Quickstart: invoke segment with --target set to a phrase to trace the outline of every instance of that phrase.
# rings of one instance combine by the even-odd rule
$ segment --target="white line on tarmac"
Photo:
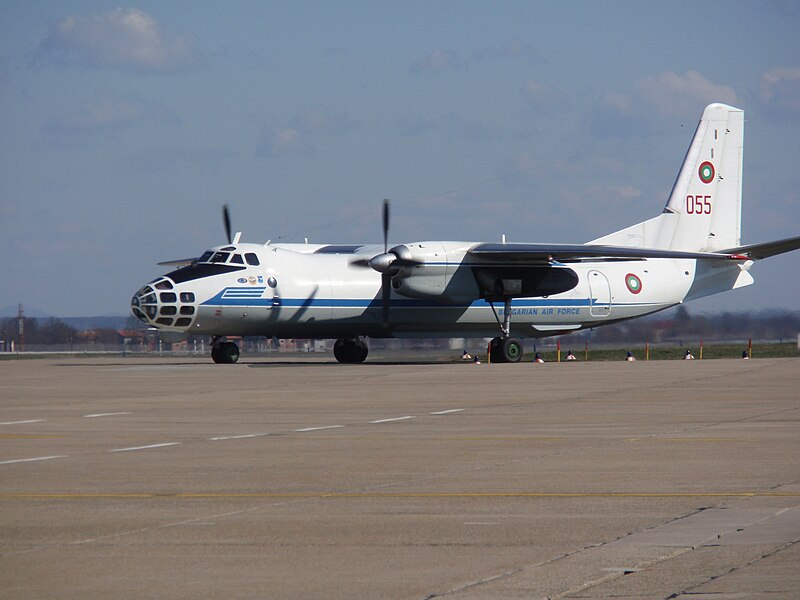
[[[84,415],[83,418],[94,418],[111,416],[126,415],[132,414],[129,412],[113,412],[111,413],[101,413]]]
[[[210,441],[230,440],[237,439],[242,439],[259,437],[268,436],[271,434],[267,433],[255,433],[253,434],[247,434],[227,436],[215,437],[210,438]]]
[[[68,457],[64,455],[57,455],[55,456],[49,456],[39,457],[24,459],[18,459],[14,460],[0,461],[0,465],[5,464],[19,463],[28,462],[41,461]]]
[[[46,420],[40,419],[33,419],[31,420],[24,420],[4,422],[0,422],[0,425],[6,425],[25,424],[43,422]]]
[[[453,409],[435,412],[429,413],[432,415],[442,415],[460,412],[467,410],[462,408],[463,409]]]
[[[314,427],[298,429],[294,430],[294,432],[307,432],[323,430],[338,428],[343,428],[343,425],[329,425],[331,426],[326,426]]]
[[[174,442],[172,443],[163,443],[143,446],[135,447],[130,447],[126,448],[116,449],[109,450],[109,452],[123,452],[140,450],[158,448],[172,446],[181,444],[178,442]]]
[[[400,417],[370,421],[370,424],[376,424],[392,422],[412,419],[417,417],[413,416],[402,416],[404,417]]]

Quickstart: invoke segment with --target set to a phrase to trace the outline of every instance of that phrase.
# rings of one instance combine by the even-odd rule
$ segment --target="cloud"
[[[549,112],[563,107],[567,102],[566,95],[561,91],[546,85],[536,80],[528,80],[522,88],[521,93],[524,102],[528,109],[534,113]]]
[[[138,99],[127,99],[102,96],[74,109],[65,111],[49,118],[39,132],[44,138],[62,144],[68,144],[96,137],[113,137],[125,130],[144,123],[173,124],[179,123],[177,117],[159,104]]]
[[[661,116],[680,116],[697,113],[699,109],[712,102],[720,102],[733,105],[738,103],[738,98],[733,89],[728,86],[713,83],[696,71],[688,70],[685,74],[681,75],[671,72],[665,72],[655,77],[646,78],[635,83],[636,94],[641,101],[648,106],[656,109]]]
[[[334,113],[316,109],[300,111],[285,125],[267,127],[263,129],[256,147],[256,156],[270,158],[287,155],[310,155],[316,153],[317,143],[321,138],[330,137],[341,137],[357,129],[359,125],[345,113]]]
[[[759,97],[766,105],[783,113],[800,113],[800,67],[775,67],[763,74],[760,85]]]
[[[52,27],[47,38],[38,46],[34,58],[39,62],[88,68],[108,68],[128,71],[151,72],[173,71],[198,67],[204,63],[203,57],[194,50],[189,40],[183,37],[166,35],[155,18],[138,9],[117,8],[108,13],[83,17],[67,16]]]
[[[460,69],[464,63],[457,53],[441,49],[437,49],[428,55],[416,61],[410,65],[409,70],[413,73],[418,73],[426,71],[440,71]]]
[[[497,46],[489,46],[476,50],[472,54],[470,63],[476,63],[491,60],[516,59],[524,59],[529,65],[539,61],[540,57],[538,51],[530,44],[517,40],[513,40]]]
[[[539,54],[532,45],[517,40],[513,40],[496,46],[486,46],[473,51],[468,58],[462,58],[458,52],[437,48],[429,54],[412,63],[409,67],[409,72],[416,73],[428,71],[439,72],[464,68],[488,61],[496,61],[512,59],[523,59],[530,65],[540,60]]]
[[[497,128],[492,128],[477,122],[466,119],[452,112],[445,117],[444,124],[446,133],[449,139],[478,143],[486,143],[498,141],[503,137],[503,132]]]
[[[683,75],[668,71],[655,76],[635,81],[631,93],[611,92],[604,95],[596,101],[589,115],[590,127],[594,134],[603,137],[624,137],[634,132],[641,132],[653,128],[654,117],[661,119],[670,118],[692,119],[698,117],[706,105],[713,102],[721,102],[735,105],[739,103],[739,98],[731,87],[712,82],[696,71],[688,70]]]
[[[163,171],[171,171],[184,166],[195,167],[207,171],[217,167],[225,162],[237,157],[236,153],[230,150],[218,147],[210,148],[186,148],[165,146],[146,149],[136,152],[115,162],[120,173],[131,175],[146,175]]]

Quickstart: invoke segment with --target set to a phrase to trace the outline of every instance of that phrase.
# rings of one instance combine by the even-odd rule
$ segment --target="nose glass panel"
[[[154,281],[140,289],[132,299],[131,308],[134,315],[141,321],[149,325],[158,325],[168,327],[188,327],[191,323],[196,310],[195,303],[195,294],[191,292],[182,292],[162,291],[156,292],[156,290],[171,290],[175,288],[168,279]]]

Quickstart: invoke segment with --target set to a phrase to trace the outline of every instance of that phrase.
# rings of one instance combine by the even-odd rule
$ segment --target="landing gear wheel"
[[[212,345],[211,355],[214,362],[222,364],[233,364],[237,362],[240,354],[238,346],[232,342],[219,342],[219,343]]]
[[[516,338],[504,338],[498,337],[491,340],[490,345],[491,362],[498,363],[514,363],[520,361],[523,353],[523,349],[521,341]]]
[[[368,347],[365,340],[359,336],[355,338],[341,338],[337,339],[334,345],[334,355],[337,361],[341,363],[360,363],[364,362],[368,354]]]
[[[504,338],[501,343],[500,350],[505,362],[515,363],[520,361],[523,353],[523,349],[521,341],[515,338]]]

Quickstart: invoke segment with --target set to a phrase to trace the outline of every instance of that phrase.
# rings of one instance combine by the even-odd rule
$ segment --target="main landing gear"
[[[212,340],[212,344],[211,355],[214,362],[222,364],[232,364],[237,362],[240,354],[238,346],[232,342],[222,340],[219,336],[215,336]]]
[[[341,363],[363,363],[368,354],[368,347],[366,341],[363,337],[358,336],[353,338],[340,338],[336,340],[333,350],[336,360]]]
[[[491,362],[499,363],[503,362],[508,363],[520,362],[523,354],[523,349],[522,342],[518,339],[510,336],[511,302],[511,298],[504,299],[504,306],[503,321],[501,322],[492,302],[489,301],[501,331],[501,335],[491,340],[489,349]]]

